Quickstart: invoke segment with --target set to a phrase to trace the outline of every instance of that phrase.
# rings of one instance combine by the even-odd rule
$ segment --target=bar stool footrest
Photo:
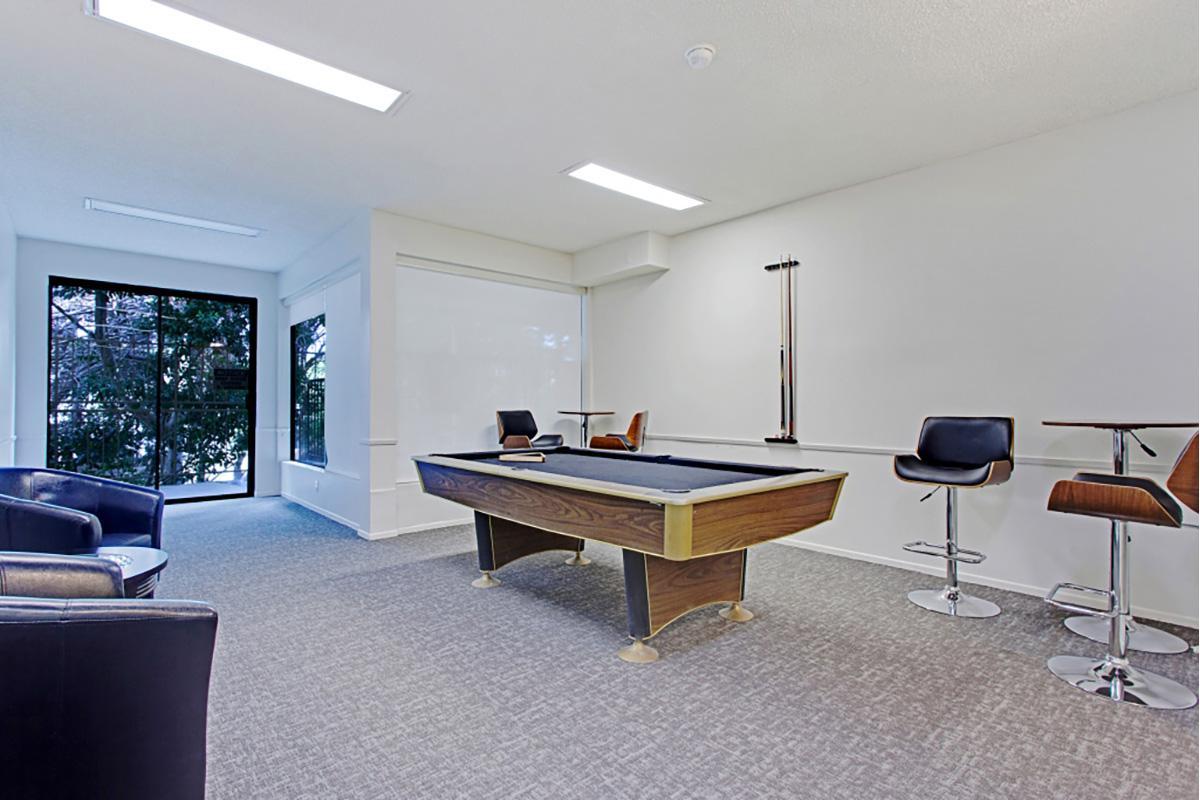
[[[1114,605],[1112,595],[1108,590],[1091,587],[1069,582],[1060,582],[1053,587],[1044,598],[1045,602],[1057,608],[1070,612],[1094,617],[1109,618],[1117,616],[1117,612]],[[1056,599],[1056,594],[1065,590],[1072,591],[1104,598],[1107,604],[1107,608],[1102,610],[1065,601]]]
[[[968,564],[980,564],[986,559],[986,555],[980,552],[963,548],[958,548],[955,553],[951,554],[945,545],[937,545],[921,540],[908,543],[902,546],[903,550],[917,554],[940,558]]]

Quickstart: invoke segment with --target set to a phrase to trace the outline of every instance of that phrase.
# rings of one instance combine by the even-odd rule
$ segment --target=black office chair
[[[207,604],[185,601],[124,599],[120,567],[105,558],[24,553],[0,553],[0,654],[0,751],[4,767],[0,780],[0,796],[14,800],[41,798],[143,798],[202,799],[205,793],[207,700],[218,614]]]
[[[943,558],[946,562],[946,584],[943,589],[918,590],[908,593],[909,600],[925,609],[953,616],[977,618],[996,616],[1001,608],[992,602],[962,593],[958,581],[958,563],[979,564],[987,558],[982,552],[959,548],[957,530],[957,489],[996,485],[1007,481],[1013,469],[1014,420],[1006,417],[927,417],[922,424],[916,455],[897,455],[894,460],[894,473],[902,480],[938,487],[921,499],[926,499],[940,488],[946,489],[946,542],[944,546],[917,541],[902,545],[909,552]]]
[[[496,414],[499,443],[506,449],[533,448],[554,448],[563,446],[564,440],[562,434],[545,434],[538,437],[538,429],[532,413],[528,410],[498,410]]]

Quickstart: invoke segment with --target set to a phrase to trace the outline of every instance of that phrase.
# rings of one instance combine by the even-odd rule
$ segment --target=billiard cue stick
[[[788,357],[787,361],[788,377],[788,435],[794,438],[795,430],[795,405],[794,328],[794,280],[791,253],[786,260],[788,276],[787,285],[787,304],[788,308],[787,319],[787,335]]]
[[[787,404],[786,381],[786,328],[784,284],[784,270],[782,253],[779,257],[780,283],[780,398],[780,438],[785,437],[787,432],[786,426],[787,422],[786,413]]]

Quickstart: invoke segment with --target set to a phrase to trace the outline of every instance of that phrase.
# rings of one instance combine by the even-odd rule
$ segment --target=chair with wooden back
[[[1200,511],[1200,487],[1198,487],[1198,444],[1200,434],[1194,434],[1180,455],[1166,482],[1167,489],[1178,499],[1194,511]]]
[[[496,415],[498,439],[503,449],[555,448],[563,446],[563,436],[559,434],[543,434],[539,436],[537,424],[531,411],[524,409],[516,410],[497,410]]]
[[[1082,656],[1057,655],[1046,663],[1052,674],[1082,690],[1116,701],[1163,709],[1186,709],[1198,702],[1192,690],[1172,680],[1130,665],[1128,657],[1131,627],[1128,554],[1128,522],[1174,528],[1182,527],[1182,511],[1178,503],[1153,480],[1135,476],[1080,472],[1071,479],[1056,482],[1047,502],[1050,511],[1110,519],[1109,584],[1105,590],[1068,582],[1057,583],[1044,598],[1048,604],[1070,612],[1108,620],[1108,652],[1103,660]],[[1195,509],[1197,491],[1196,462],[1197,439],[1194,435],[1178,460],[1167,483],[1175,494]],[[1098,609],[1061,600],[1056,595],[1066,590],[1103,599],[1106,608]]]
[[[625,434],[609,434],[593,436],[589,444],[590,448],[620,450],[634,452],[638,451],[643,447],[648,417],[648,411],[644,410],[634,414]]]

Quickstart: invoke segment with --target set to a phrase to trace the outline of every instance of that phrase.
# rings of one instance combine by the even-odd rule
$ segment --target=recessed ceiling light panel
[[[108,201],[91,198],[84,198],[83,205],[85,209],[155,221],[250,237],[257,237],[264,233],[262,229],[182,215],[164,211],[139,207]]]
[[[88,14],[118,23],[245,66],[382,112],[394,108],[404,94],[394,89],[264,42],[152,0],[86,0],[85,10]]]
[[[679,211],[705,204],[702,200],[675,192],[592,163],[587,163],[566,171],[569,176],[652,203]]]

